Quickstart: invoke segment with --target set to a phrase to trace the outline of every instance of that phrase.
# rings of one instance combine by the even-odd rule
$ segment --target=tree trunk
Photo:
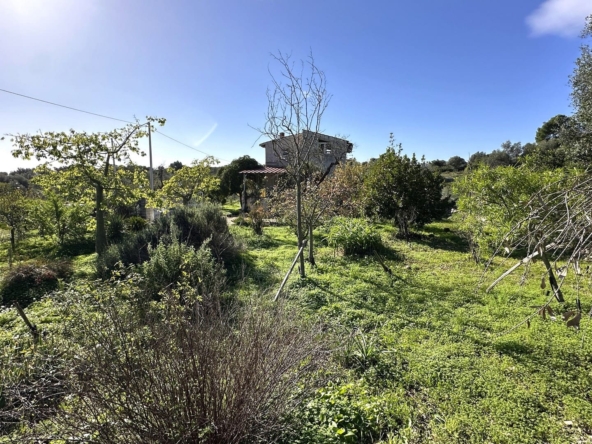
[[[298,173],[296,180],[296,188],[297,196],[296,194],[297,226],[298,248],[299,250],[302,246],[303,241],[302,228],[302,220],[301,197],[301,191],[302,193],[300,177]],[[304,254],[300,254],[300,277],[305,279],[305,267]]]
[[[10,234],[11,232],[11,246],[13,253],[15,250],[15,246],[16,242],[15,233],[16,235],[15,231],[16,231],[14,227],[11,227]]]
[[[309,255],[308,259],[311,264],[311,265],[315,266],[316,265],[314,257],[313,242],[313,225],[311,224],[309,225],[308,236]]]
[[[241,198],[242,196],[241,207],[241,208],[243,212],[247,212],[248,211],[247,202],[246,180],[246,173],[243,173],[243,188]]]
[[[104,190],[101,185],[96,185],[96,197],[95,201],[96,207],[96,221],[95,244],[96,253],[100,256],[103,254],[106,249],[107,245],[107,240],[105,222],[104,212],[103,208]]]

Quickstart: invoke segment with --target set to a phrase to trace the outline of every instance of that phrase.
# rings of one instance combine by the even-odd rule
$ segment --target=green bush
[[[109,217],[107,225],[107,239],[110,244],[121,242],[123,240],[125,233],[125,223],[124,218],[118,214],[114,214]]]
[[[156,225],[159,233],[171,235],[171,223],[175,226],[178,231],[178,240],[199,249],[206,240],[209,240],[208,245],[217,260],[221,260],[225,262],[233,258],[237,252],[237,246],[228,228],[227,221],[220,207],[214,204],[208,203],[202,203],[196,207],[181,207],[173,209],[170,213],[163,217],[159,218]]]
[[[137,232],[141,231],[146,228],[147,224],[147,220],[139,216],[133,216],[126,219],[125,218],[125,223],[126,229],[130,232]]]
[[[172,243],[160,242],[155,248],[149,247],[150,260],[144,263],[142,267],[142,273],[145,277],[147,290],[154,299],[164,291],[178,291],[181,297],[188,291],[195,292],[197,296],[201,298],[219,293],[224,284],[225,272],[221,264],[214,260],[206,242],[197,250],[192,246],[182,243],[175,239]]]
[[[22,307],[26,307],[31,303],[59,287],[59,280],[69,278],[72,274],[72,267],[70,262],[61,260],[48,263],[40,261],[18,265],[9,270],[6,274],[0,285],[0,300],[3,305],[8,305],[14,302],[18,302]]]
[[[128,234],[120,243],[114,244],[109,246],[102,256],[97,258],[97,272],[98,276],[105,278],[114,270],[120,261],[124,266],[131,265],[140,264],[149,259],[149,246],[155,246],[158,242],[159,236],[157,230],[152,226],[147,226],[145,229],[139,232]]]
[[[341,217],[335,217],[330,223],[327,238],[328,245],[334,248],[342,249],[345,255],[362,255],[371,253],[382,245],[381,238],[378,232],[366,220]]]
[[[226,218],[218,206],[207,203],[194,208],[175,208],[169,214],[161,216],[152,224],[146,226],[143,230],[125,235],[121,241],[111,245],[97,261],[97,272],[100,277],[108,277],[120,261],[125,266],[135,264],[140,264],[150,259],[149,247],[155,248],[160,242],[170,243],[173,238],[181,243],[186,244],[198,251],[205,242],[216,260],[226,262],[233,259],[238,251],[238,247],[227,226]]]

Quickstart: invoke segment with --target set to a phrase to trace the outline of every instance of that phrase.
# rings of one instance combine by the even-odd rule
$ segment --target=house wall
[[[311,142],[318,146],[311,153],[311,160],[321,167],[325,171],[334,161],[345,162],[348,153],[351,149],[351,144],[346,140],[335,137],[320,134],[316,134],[318,140],[313,142],[303,141],[300,146],[304,146]],[[287,136],[273,141],[269,141],[264,144],[265,152],[265,161],[267,166],[278,167],[284,167],[288,163],[277,154],[295,150],[294,136]],[[331,151],[330,153],[324,153],[320,146],[319,143],[327,143]],[[315,137],[315,133],[306,131],[295,137]]]

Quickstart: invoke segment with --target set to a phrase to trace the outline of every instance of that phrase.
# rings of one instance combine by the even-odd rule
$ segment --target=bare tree
[[[318,165],[322,165],[325,153],[319,142],[322,118],[331,98],[326,88],[326,78],[324,72],[318,68],[311,53],[298,67],[291,61],[290,56],[280,52],[272,57],[279,64],[281,73],[278,77],[271,73],[272,87],[267,91],[268,107],[265,117],[266,122],[263,127],[257,129],[263,137],[268,138],[278,162],[283,165],[290,178],[294,180],[296,188],[296,202],[298,249],[302,246],[305,236],[303,232],[302,201],[302,192],[303,182]],[[304,255],[300,256],[300,277],[305,278]]]

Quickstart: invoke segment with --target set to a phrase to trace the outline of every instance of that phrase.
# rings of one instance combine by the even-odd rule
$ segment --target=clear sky
[[[496,149],[506,140],[532,142],[538,126],[558,113],[571,114],[568,79],[582,42],[578,37],[587,15],[592,13],[592,0],[365,0],[0,0],[0,88],[125,120],[153,115],[168,118],[163,132],[198,149],[227,160],[247,154],[263,162],[263,151],[256,142],[258,135],[250,126],[263,126],[272,53],[281,50],[300,60],[312,50],[318,66],[325,72],[332,98],[322,126],[326,134],[346,134],[355,145],[354,156],[362,161],[384,152],[391,131],[407,151],[433,159]],[[0,134],[71,129],[100,132],[117,127],[120,123],[40,103],[0,92]],[[181,160],[185,163],[204,155],[157,135],[153,138],[155,165]],[[0,141],[0,172],[31,164],[10,157],[11,144]]]

